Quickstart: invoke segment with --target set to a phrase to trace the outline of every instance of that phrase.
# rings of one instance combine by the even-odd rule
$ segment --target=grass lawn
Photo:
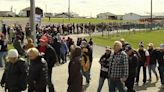
[[[99,35],[100,36],[93,36],[92,38],[95,44],[101,46],[112,46],[113,42],[122,38],[123,38],[133,46],[133,48],[137,49],[138,47],[139,42],[143,41],[146,47],[148,46],[146,45],[150,42],[155,43],[153,44],[157,47],[159,47],[159,44],[164,43],[164,30],[162,30],[160,31],[144,32],[139,32],[135,33],[135,34],[131,32],[132,33],[120,33],[119,35],[115,34],[107,36],[106,34],[104,37],[103,37]],[[88,40],[91,37],[87,37]]]
[[[42,23],[90,23],[88,22],[93,23],[95,23],[93,24],[104,22],[104,23],[115,22],[126,22],[128,21],[120,20],[110,20],[104,19],[90,18],[72,18],[71,17],[70,22],[68,18],[51,18],[51,21],[49,21],[49,18],[42,18]],[[0,21],[3,20],[13,20],[17,21],[25,19],[27,20],[29,18],[25,17],[0,17]]]
[[[71,17],[70,22],[68,18],[51,18],[51,20],[50,22],[48,18],[43,18],[42,21],[44,22],[57,23],[90,23],[88,22],[93,23],[95,23],[93,24],[104,22],[104,23],[115,22],[125,22],[127,21],[119,20],[107,20],[103,19],[89,18],[72,18]]]

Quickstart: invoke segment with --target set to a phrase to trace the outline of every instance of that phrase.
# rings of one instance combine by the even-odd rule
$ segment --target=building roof
[[[69,14],[64,12],[63,13],[59,13],[54,16],[57,16],[64,15],[69,16]]]
[[[21,10],[23,11],[30,11],[30,7],[28,7],[23,9]],[[34,8],[38,8],[42,10],[41,8],[37,7]]]
[[[141,15],[134,13],[130,12],[132,13],[128,13],[123,16],[128,15],[131,14],[129,15],[134,15],[141,16]]]
[[[106,13],[101,13],[97,15],[104,15],[113,16],[117,16],[115,14],[108,12],[104,12]]]

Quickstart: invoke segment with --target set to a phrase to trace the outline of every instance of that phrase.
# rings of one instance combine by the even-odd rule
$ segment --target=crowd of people
[[[66,63],[68,60],[68,55],[70,60],[68,68],[68,73],[69,75],[67,85],[68,83],[68,88],[67,92],[83,92],[84,77],[85,78],[87,87],[89,86],[91,79],[91,70],[93,58],[93,46],[94,44],[91,38],[88,42],[85,38],[78,38],[76,44],[73,39],[69,37],[67,38],[61,35],[59,28],[54,25],[48,25],[41,28],[37,24],[36,29],[37,39],[33,40],[31,39],[30,28],[29,24],[27,24],[24,32],[21,26],[17,25],[11,28],[5,27],[5,23],[3,27],[2,33],[0,33],[0,68],[5,67],[5,69],[0,83],[2,87],[5,87],[5,91],[12,92],[21,92],[24,90],[28,89],[28,92],[46,92],[46,88],[47,86],[50,92],[56,92],[54,85],[52,81],[52,77],[53,67],[57,65]],[[135,92],[134,84],[138,85],[140,76],[140,68],[143,67],[143,84],[146,84],[147,80],[146,69],[148,66],[149,74],[149,81],[153,81],[152,80],[151,72],[152,70],[156,77],[156,81],[161,80],[161,88],[164,88],[164,44],[161,44],[159,49],[154,47],[153,43],[148,43],[148,49],[146,49],[144,42],[140,42],[138,50],[134,50],[130,43],[127,43],[124,39],[120,39],[120,41],[115,41],[112,47],[106,47],[106,51],[101,57],[99,61],[101,66],[100,73],[100,79],[99,77],[97,92],[101,92],[105,79],[109,80],[108,81],[109,92],[116,92],[117,89],[120,92]],[[63,32],[69,32],[71,33],[73,29],[63,29],[66,25],[62,25]],[[13,43],[14,49],[9,49],[8,43]],[[158,63],[159,76],[156,70]],[[34,41],[38,42],[35,45]],[[126,86],[127,90],[124,90]],[[27,40],[27,42],[24,41]]]
[[[162,70],[164,66],[163,62],[164,60],[163,55],[164,57],[164,44],[162,44],[161,43],[160,48],[155,48],[152,42],[148,44],[148,49],[146,49],[144,43],[142,42],[139,43],[139,47],[137,50],[133,49],[130,43],[125,43],[125,41],[126,40],[122,39],[119,41],[115,41],[113,47],[113,49],[109,47],[106,48],[106,50],[105,54],[101,57],[99,62],[101,66],[100,76],[98,90],[97,88],[97,92],[101,92],[102,87],[104,83],[104,80],[107,79],[108,81],[109,88],[109,92],[116,92],[116,89],[120,91],[118,92],[136,92],[134,88],[134,84],[138,85],[140,76],[140,70],[142,66],[143,68],[143,84],[144,86],[147,82],[148,81],[151,82],[152,80],[152,76],[151,71],[152,73],[152,70],[156,77],[156,82],[158,82],[160,75],[161,85],[161,89],[163,89],[164,88],[163,81],[164,76],[163,75],[163,70]],[[146,71],[148,67],[148,69],[149,79],[147,80],[147,73]],[[159,74],[159,76],[156,70],[158,68]]]

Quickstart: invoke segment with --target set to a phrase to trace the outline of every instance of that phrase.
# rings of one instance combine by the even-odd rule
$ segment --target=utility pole
[[[47,12],[47,3],[45,6],[46,14]]]
[[[69,23],[70,21],[70,16],[71,18],[70,11],[70,0],[68,0],[68,13]]]
[[[153,1],[151,0],[151,13],[150,17],[151,15],[151,19],[150,22],[151,20],[150,30],[153,30]]]
[[[36,44],[36,36],[35,23],[35,0],[30,0],[30,24],[31,32],[31,36],[35,44]]]

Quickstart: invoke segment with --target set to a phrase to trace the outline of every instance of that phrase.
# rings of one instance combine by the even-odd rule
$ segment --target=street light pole
[[[68,0],[68,17],[70,22],[70,16],[71,18],[70,13],[70,0]]]
[[[151,0],[151,16],[150,14],[151,18],[151,22],[150,29],[151,31],[153,29],[152,25],[153,27],[153,1]]]
[[[30,24],[31,32],[31,36],[34,42],[35,44],[36,42],[36,36],[35,23],[35,0],[30,0]]]

